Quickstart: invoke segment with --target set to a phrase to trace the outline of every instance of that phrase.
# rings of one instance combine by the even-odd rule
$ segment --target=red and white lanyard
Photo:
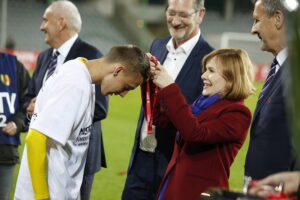
[[[153,113],[157,99],[156,95],[158,91],[158,89],[155,85],[154,92],[152,108],[151,107],[150,86],[150,81],[147,81],[146,86],[146,111],[147,129],[147,134],[150,135],[153,133],[152,126],[153,121],[153,117],[154,113]],[[156,57],[152,56],[150,57],[151,61],[152,61],[156,64],[158,64],[158,61]]]

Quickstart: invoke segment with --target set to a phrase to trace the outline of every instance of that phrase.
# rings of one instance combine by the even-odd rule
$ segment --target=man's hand
[[[277,191],[273,190],[275,189],[268,189],[271,188],[277,188],[275,187],[283,183],[283,192],[289,195],[290,195],[294,193],[298,190],[300,182],[300,172],[299,171],[295,171],[291,172],[283,172],[271,175],[261,180],[250,186],[248,193],[261,196],[268,196]]]
[[[10,121],[12,122],[7,123],[7,125],[1,130],[11,136],[15,135],[17,131],[17,127],[15,123],[16,122]]]
[[[34,112],[35,103],[36,101],[36,97],[32,99],[31,100],[31,101],[26,110],[27,110],[27,114],[31,117]]]

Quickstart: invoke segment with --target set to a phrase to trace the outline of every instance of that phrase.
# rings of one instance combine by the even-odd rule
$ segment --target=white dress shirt
[[[73,36],[59,47],[58,49],[53,49],[52,56],[57,50],[59,53],[59,54],[57,58],[57,63],[55,71],[56,71],[56,69],[63,64],[71,48],[75,42],[78,37],[78,34],[76,34]],[[48,69],[44,77],[43,82],[44,83],[46,79],[48,73]]]
[[[282,65],[284,63],[288,56],[288,49],[287,47],[283,49],[277,54],[276,59],[278,63],[276,66],[276,70],[275,73],[277,73],[277,72]]]

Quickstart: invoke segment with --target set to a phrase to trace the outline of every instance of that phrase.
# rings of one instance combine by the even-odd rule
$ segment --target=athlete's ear
[[[113,72],[113,76],[117,76],[119,73],[120,72],[124,70],[124,66],[120,65],[119,65],[115,67]]]

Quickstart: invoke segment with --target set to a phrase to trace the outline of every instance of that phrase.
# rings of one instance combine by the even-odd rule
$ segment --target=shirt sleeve
[[[36,200],[37,199],[48,199],[49,195],[46,174],[46,165],[47,161],[46,154],[46,148],[47,136],[46,136],[39,132],[33,129],[30,129],[26,138],[27,151],[28,159],[28,164],[34,192]]]
[[[40,98],[38,97],[37,101],[42,101],[42,108],[36,114],[33,118],[30,127],[37,130],[41,132],[52,139],[64,145],[67,141],[72,132],[72,130],[76,128],[76,122],[81,119],[87,107],[88,102],[88,98],[87,90],[84,91],[82,86],[80,87],[69,82],[55,82],[51,88],[52,89],[46,88],[44,89],[48,89],[47,94]]]
[[[187,103],[178,86],[174,83],[161,90],[158,94],[158,99],[166,114],[180,133],[184,140],[190,142],[200,142],[208,144],[215,144],[236,141],[241,139],[244,141],[246,134],[251,122],[251,114],[248,108],[243,105],[235,103],[225,106],[216,110],[212,110],[209,112],[217,112],[213,118],[210,114],[206,113],[206,120],[199,120],[199,116],[193,116],[191,108]],[[212,109],[216,104],[209,108]],[[203,116],[204,112],[200,114]]]

